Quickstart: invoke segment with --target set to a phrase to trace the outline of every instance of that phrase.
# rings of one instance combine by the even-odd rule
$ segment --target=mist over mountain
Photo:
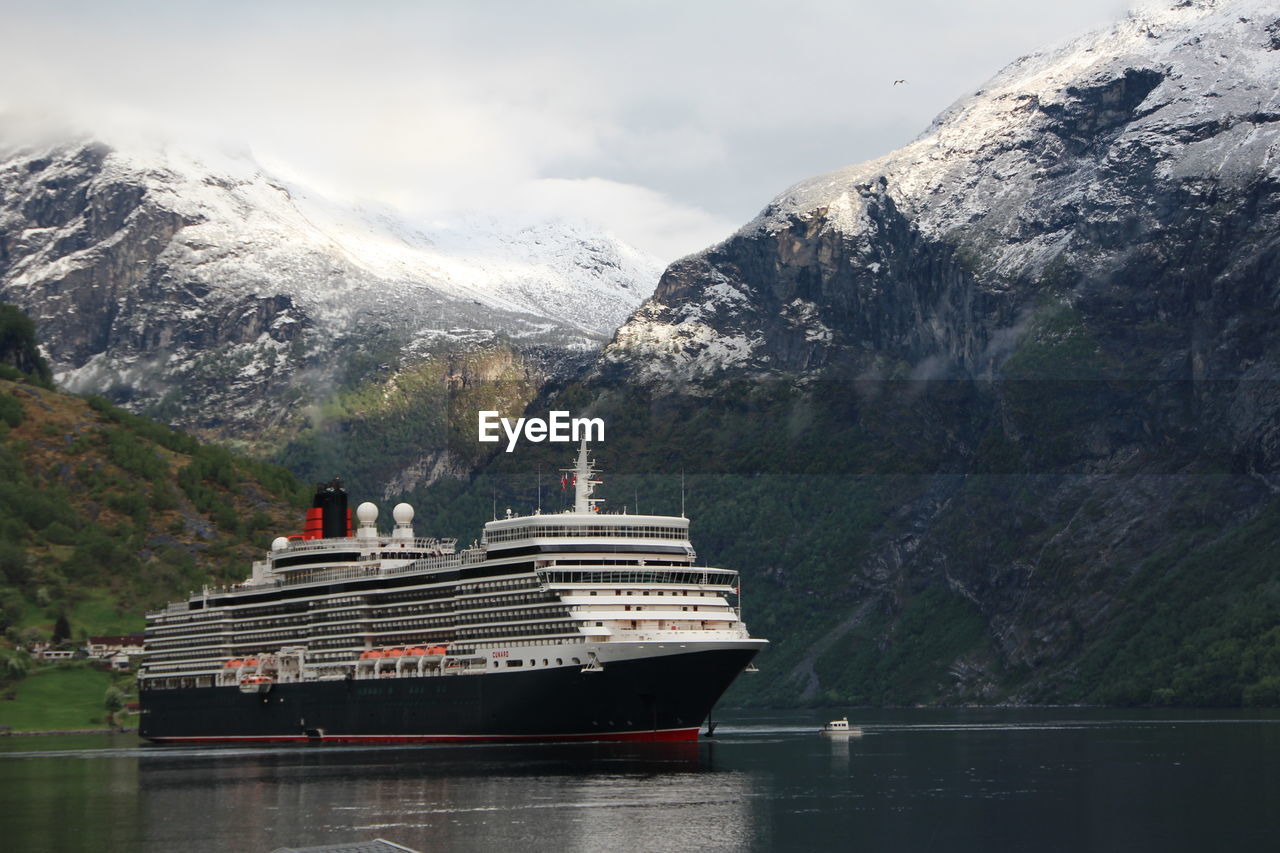
[[[671,471],[690,472],[689,512],[701,558],[744,570],[749,624],[774,642],[758,677],[737,686],[740,701],[863,703],[1034,701],[1228,705],[1280,703],[1280,579],[1268,557],[1280,542],[1280,385],[1280,93],[1280,15],[1248,0],[1146,10],[1055,50],[1024,57],[948,109],[914,143],[878,159],[807,180],[785,191],[730,239],[670,266],[652,297],[622,326],[584,380],[548,390],[539,403],[604,415],[612,431],[601,453],[610,471],[644,473],[634,481],[612,477],[614,506],[660,492],[672,512]],[[529,501],[527,484],[510,499]],[[522,482],[505,459],[509,483]]]

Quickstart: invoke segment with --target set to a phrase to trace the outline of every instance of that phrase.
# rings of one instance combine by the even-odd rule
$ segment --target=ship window
[[[581,665],[581,660],[577,657],[573,657],[572,661],[574,665]]]
[[[561,658],[557,658],[556,661],[557,666],[563,665],[563,659]]]

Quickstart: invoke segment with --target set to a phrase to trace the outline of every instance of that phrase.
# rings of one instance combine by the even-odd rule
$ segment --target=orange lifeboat
[[[382,650],[374,649],[366,652],[364,656],[367,656],[367,658],[372,659],[382,658],[386,655]]]
[[[248,676],[240,680],[239,688],[242,693],[266,693],[273,687],[273,680],[267,676],[260,675],[258,676]]]
[[[226,662],[225,667],[230,668],[237,668],[243,665],[243,661],[238,659],[231,659]]]
[[[430,646],[427,650],[427,654],[434,655],[443,655],[447,653],[447,647],[442,645],[436,645],[434,646]]]
[[[255,658],[248,658],[243,660],[242,665],[245,666],[256,666],[259,664],[259,660]]]
[[[414,647],[407,650],[410,655],[415,656],[423,656],[427,654],[427,650],[422,647]]]
[[[386,656],[389,657],[402,657],[407,654],[405,650],[401,648],[394,648],[387,651]]]

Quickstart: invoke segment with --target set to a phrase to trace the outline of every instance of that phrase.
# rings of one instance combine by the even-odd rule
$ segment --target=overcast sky
[[[460,210],[517,211],[592,220],[667,261],[722,239],[794,181],[885,153],[915,138],[940,111],[1017,57],[1119,18],[1129,0],[901,0],[897,3],[823,0],[723,0],[719,2],[310,2],[16,3],[0,0],[0,110],[56,115],[105,135],[162,131],[172,140],[246,147],[268,168],[334,196],[385,201],[419,217]]]

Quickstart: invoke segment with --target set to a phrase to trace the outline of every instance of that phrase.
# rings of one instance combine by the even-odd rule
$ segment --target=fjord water
[[[282,846],[329,844],[382,837],[424,851],[891,850],[1006,851],[1275,850],[1280,842],[1280,713],[1041,710],[853,711],[850,722],[864,726],[863,737],[836,741],[815,733],[826,712],[726,713],[714,738],[691,744],[233,748],[203,749],[144,746],[130,735],[0,739],[0,838],[9,850],[187,851],[269,851]]]

